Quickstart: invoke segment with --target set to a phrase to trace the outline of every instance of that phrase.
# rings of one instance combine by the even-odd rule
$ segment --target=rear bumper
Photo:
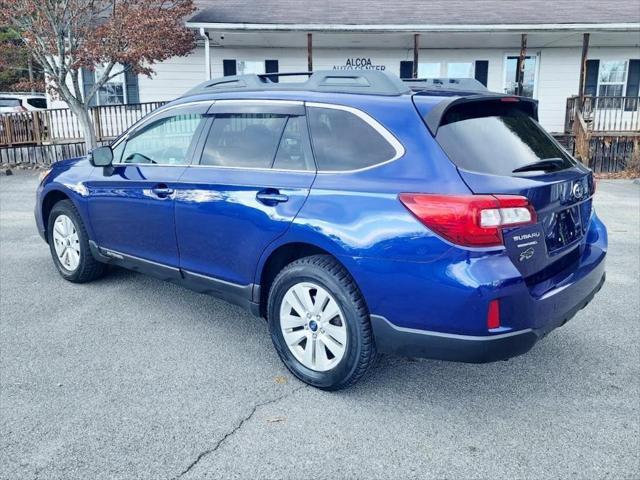
[[[589,303],[605,282],[604,261],[589,276],[595,283],[585,297],[569,310],[548,319],[543,328],[531,328],[488,336],[475,336],[444,333],[395,326],[382,316],[371,315],[371,324],[373,329],[377,347],[379,352],[407,356],[473,363],[483,363],[508,359],[525,353],[531,349],[535,343],[553,329],[564,324]],[[584,279],[588,284],[590,279]]]

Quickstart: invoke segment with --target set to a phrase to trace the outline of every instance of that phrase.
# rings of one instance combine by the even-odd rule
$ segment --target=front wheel
[[[89,249],[87,232],[81,218],[72,202],[68,200],[62,200],[54,205],[49,216],[47,230],[50,249],[54,263],[62,277],[69,281],[76,283],[83,283],[91,281],[99,277],[104,273],[106,266],[95,260]]]
[[[270,290],[268,302],[268,318],[271,337],[279,356],[291,372],[304,382],[324,390],[336,390],[350,386],[362,377],[373,362],[376,352],[366,304],[356,284],[342,265],[329,255],[316,255],[295,261],[284,268],[275,279]]]

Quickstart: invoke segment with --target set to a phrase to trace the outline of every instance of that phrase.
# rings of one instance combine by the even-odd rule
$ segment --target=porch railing
[[[39,145],[70,143],[83,141],[83,132],[77,117],[70,109],[49,109],[44,110],[4,114],[0,115],[0,146]],[[136,104],[99,106],[90,108],[90,114],[93,120],[97,141],[102,142],[110,140],[116,137],[129,127],[152,111],[167,102],[148,102]]]
[[[596,96],[586,96],[580,106],[579,96],[568,97],[566,105],[565,131],[569,132],[573,130],[573,126],[577,115],[584,120],[587,131],[592,132],[640,132],[640,99],[636,97]]]
[[[567,101],[565,124],[565,130],[574,134],[575,155],[596,172],[616,172],[632,166],[635,168],[640,160],[640,99],[636,97],[588,96],[581,103],[578,97],[570,97]]]

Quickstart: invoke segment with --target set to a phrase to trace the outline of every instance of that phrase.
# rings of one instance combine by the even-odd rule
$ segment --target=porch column
[[[581,109],[584,101],[585,88],[586,80],[586,65],[588,54],[590,35],[589,33],[583,33],[583,40],[581,62],[579,84],[578,94],[579,96],[579,105]]]
[[[414,42],[413,53],[413,67],[412,78],[418,78],[418,73],[419,51],[419,34],[415,33],[413,38]]]
[[[312,33],[307,33],[307,52],[308,70],[309,72],[313,71],[313,58],[312,49],[313,51],[312,44]]]
[[[524,74],[526,57],[527,43],[527,34],[522,33],[521,36],[521,47],[516,70],[516,78],[517,82],[516,93],[519,97],[523,94],[523,90]]]

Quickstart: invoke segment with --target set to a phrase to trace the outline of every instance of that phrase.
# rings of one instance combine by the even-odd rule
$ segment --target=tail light
[[[536,212],[525,197],[512,195],[447,195],[403,193],[398,197],[404,206],[425,225],[435,232],[453,243],[464,246],[477,247],[499,246],[503,245],[502,228],[536,223]]]

